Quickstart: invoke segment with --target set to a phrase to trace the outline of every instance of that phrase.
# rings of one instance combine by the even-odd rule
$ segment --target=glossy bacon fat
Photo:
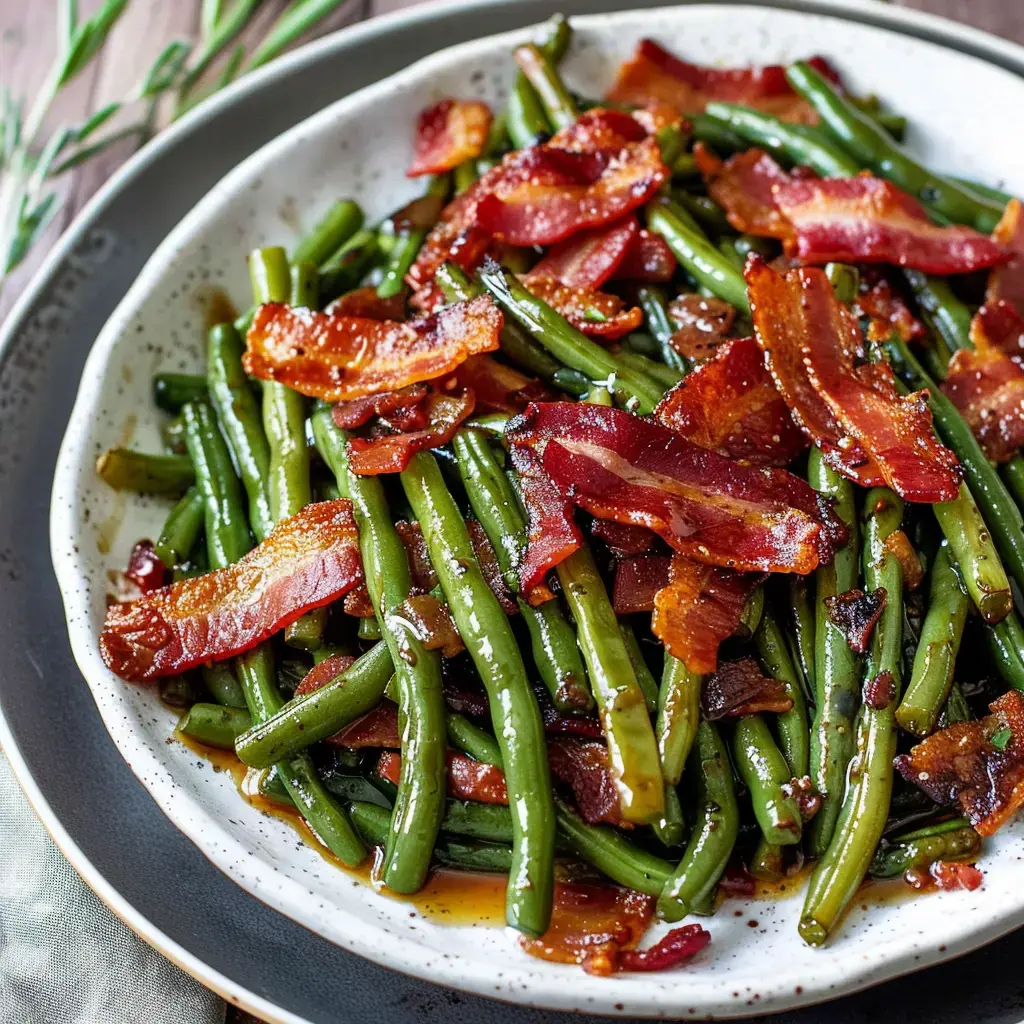
[[[578,547],[581,539],[571,513],[574,503],[595,516],[646,527],[658,533],[677,551],[708,564],[743,570],[808,573],[831,557],[840,526],[807,483],[782,470],[754,468],[702,448],[664,426],[620,410],[577,403],[536,403],[509,423],[506,433],[514,464],[522,476],[531,534],[520,576],[524,591],[542,582],[543,574]]]
[[[138,682],[180,673],[201,663],[224,659],[250,649],[299,618],[305,612],[339,598],[363,580],[358,538],[349,500],[336,500],[310,505],[278,524],[266,540],[234,565],[164,587],[127,604],[110,607],[99,643],[105,665],[124,679]]]
[[[279,304],[265,304],[257,310],[247,336],[247,351],[243,359],[246,372],[261,379],[278,381],[306,395],[330,401],[344,401],[395,390],[451,372],[472,355],[497,349],[503,315],[489,299],[481,296],[467,302],[456,303],[430,316],[402,323],[328,314]]]
[[[407,172],[408,177],[442,173],[452,170],[463,162],[480,156],[486,144],[492,116],[489,107],[481,102],[446,99],[421,112],[418,118],[414,148],[414,160]]]
[[[769,369],[796,422],[822,450],[828,462],[841,474],[864,486],[888,485],[908,501],[935,503],[957,497],[961,473],[955,456],[935,439],[925,394],[899,395],[888,363],[867,361],[858,325],[850,312],[837,300],[824,272],[815,268],[801,268],[780,276],[760,258],[751,257],[746,274],[757,343],[767,355]]]

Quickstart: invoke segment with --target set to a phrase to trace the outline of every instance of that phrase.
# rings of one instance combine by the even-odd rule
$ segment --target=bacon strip
[[[908,501],[933,503],[956,498],[961,474],[955,456],[935,439],[924,392],[900,397],[887,362],[867,363],[859,330],[851,313],[837,300],[823,270],[805,267],[781,276],[759,258],[751,257],[745,271],[757,342],[767,355],[769,369],[796,422],[821,449],[826,459],[837,471],[865,487],[885,483]]]
[[[639,307],[625,308],[625,304],[619,296],[589,288],[571,287],[563,284],[553,278],[532,273],[523,280],[530,292],[562,314],[576,329],[589,336],[612,341],[640,328],[643,323],[643,312]]]
[[[993,240],[1009,254],[1009,260],[989,273],[986,296],[987,305],[1003,299],[1024,316],[1024,203],[1015,198],[1009,202],[999,223],[993,233]]]
[[[574,503],[595,516],[646,527],[660,534],[675,550],[706,563],[748,571],[811,572],[820,562],[830,560],[841,527],[808,484],[783,470],[754,468],[699,447],[670,429],[620,410],[577,403],[536,403],[509,423],[505,436],[522,479],[531,532],[519,579],[525,592],[542,581],[544,573],[579,547],[581,538],[571,515]]]
[[[761,351],[752,338],[724,342],[716,351],[714,357],[692,371],[661,400],[654,413],[658,420],[700,446],[755,465],[786,466],[807,447],[807,440],[794,422],[765,365]]]
[[[463,162],[480,156],[485,147],[492,118],[490,108],[483,102],[446,99],[421,112],[418,119],[414,147],[414,160],[406,173],[408,177],[444,173],[453,169]]]
[[[663,283],[670,281],[675,273],[678,261],[667,243],[660,235],[654,234],[646,229],[641,229],[619,265],[614,275],[616,279],[642,282]]]
[[[681,294],[669,303],[668,314],[677,327],[670,340],[674,349],[694,362],[709,359],[726,339],[732,328],[736,318],[736,309],[725,301],[713,296],[701,296],[694,294]]]
[[[527,283],[534,278],[550,278],[572,289],[597,289],[614,275],[635,243],[640,233],[635,215],[630,215],[620,221],[576,234],[552,247],[526,277]]]
[[[895,288],[883,271],[875,267],[864,266],[859,268],[860,286],[854,305],[854,312],[860,317],[869,318],[868,338],[874,341],[885,341],[893,329],[907,343],[925,338],[927,331],[923,323],[915,317],[905,299]]]
[[[986,345],[973,349],[962,349],[955,352],[949,366],[947,380],[940,386],[960,412],[990,459],[1002,463],[1012,459],[1024,443],[1024,371],[1019,364],[997,348]]]
[[[367,286],[347,292],[330,302],[324,309],[325,313],[337,316],[357,317],[382,321],[400,321],[405,319],[405,294],[401,293],[387,298],[380,298],[375,287]]]
[[[460,302],[421,319],[400,323],[341,316],[273,303],[259,307],[248,332],[244,364],[246,372],[261,379],[279,381],[306,395],[336,402],[395,390],[449,373],[470,356],[497,349],[503,316],[489,298],[482,296],[467,302]]]
[[[520,411],[531,401],[548,399],[553,395],[542,382],[526,375],[510,365],[499,362],[489,355],[484,354],[470,357],[455,372],[455,379],[462,388],[471,389],[476,396],[476,408],[477,412],[492,411],[511,413]]]
[[[717,666],[718,649],[721,642],[736,632],[748,597],[763,577],[755,573],[742,573],[703,564],[677,554],[672,560],[668,585],[659,591],[654,599],[654,612],[651,625],[653,633],[664,643],[667,653],[682,661],[691,672],[702,674],[713,672]]]
[[[105,665],[122,678],[138,682],[179,673],[207,661],[225,659],[252,648],[308,611],[339,598],[363,580],[358,538],[349,500],[336,500],[310,505],[278,524],[265,541],[232,566],[171,584],[130,603],[109,607],[99,643]]]
[[[1024,316],[1006,299],[999,298],[992,300],[987,300],[972,320],[970,334],[973,344],[978,348],[997,349],[1014,359],[1018,363],[1024,366]]]
[[[406,414],[420,405],[430,392],[430,387],[419,382],[396,391],[367,396],[335,404],[332,408],[332,420],[340,429],[351,430],[364,425],[376,416],[385,416],[401,411]]]
[[[650,612],[654,610],[656,596],[669,585],[672,558],[665,555],[642,555],[621,559],[617,562],[612,597],[613,608],[617,615],[627,615],[639,612]]]

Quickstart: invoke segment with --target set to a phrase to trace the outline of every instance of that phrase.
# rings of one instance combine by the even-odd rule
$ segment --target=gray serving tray
[[[218,179],[264,142],[330,102],[447,45],[543,20],[557,10],[570,14],[664,5],[653,0],[476,0],[470,3],[430,5],[349,29],[282,60],[203,106],[129,164],[75,221],[0,333],[0,719],[0,740],[38,814],[82,876],[129,925],[200,980],[270,1021],[443,1024],[567,1024],[569,1016],[491,1002],[410,979],[347,953],[260,903],[221,874],[164,816],[114,748],[71,655],[48,545],[49,498],[55,459],[86,355],[96,335],[160,240]],[[789,1024],[970,1020],[1014,1024],[1024,1017],[1024,930],[954,962],[877,987],[832,1005],[767,1018]],[[1024,51],[955,24],[857,0],[779,0],[761,5],[832,15],[886,27],[968,52],[1024,75]]]

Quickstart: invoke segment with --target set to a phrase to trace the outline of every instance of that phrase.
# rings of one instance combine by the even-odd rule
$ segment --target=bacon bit
[[[513,463],[520,473],[525,504],[529,513],[530,537],[519,575],[523,592],[542,581],[545,573],[579,547],[582,539],[572,517],[573,503],[595,516],[646,527],[659,534],[680,553],[703,562],[741,570],[806,573],[830,559],[842,527],[818,495],[804,481],[780,469],[756,469],[698,447],[668,428],[617,409],[577,403],[535,403],[508,424],[505,435]]]
[[[552,247],[527,276],[526,280],[550,278],[571,289],[598,289],[617,272],[629,252],[634,248],[640,231],[635,215],[631,214],[620,221],[578,233]]]
[[[612,603],[617,616],[654,611],[656,595],[669,585],[672,559],[666,555],[648,555],[620,559],[616,567]]]
[[[709,721],[755,713],[766,712],[781,713],[792,709],[792,701],[786,694],[784,685],[779,681],[764,676],[757,662],[751,656],[721,663],[715,673],[704,680],[701,698],[701,705],[705,716]]]
[[[465,800],[473,800],[481,803],[507,805],[508,801],[506,786],[503,771],[495,766],[476,761],[462,754],[449,750],[447,754],[447,789],[449,796]],[[383,779],[396,785],[400,783],[402,758],[400,754],[388,751],[381,754],[377,766],[377,774]]]
[[[644,528],[620,523],[610,520],[594,520],[590,528],[591,534],[605,543],[613,557],[620,559],[649,553],[659,541],[656,534]]]
[[[829,619],[843,635],[848,645],[855,653],[862,654],[867,652],[872,632],[886,605],[887,594],[885,588],[879,588],[869,594],[859,589],[854,589],[823,599]]]
[[[446,99],[421,112],[418,119],[414,148],[414,161],[406,173],[409,178],[430,174],[441,174],[453,169],[465,161],[479,157],[485,148],[492,117],[490,109],[483,102]]]
[[[414,584],[416,588],[423,592],[429,592],[438,586],[438,579],[431,562],[425,541],[419,523],[400,520],[394,525],[405,547]]]
[[[993,233],[993,240],[1011,255],[1009,260],[992,271],[989,276],[986,294],[986,304],[1004,301],[1020,313],[1024,313],[1024,205],[1018,198],[1010,200],[999,223]]]
[[[656,134],[661,127],[679,120],[674,112],[669,114],[668,120],[655,123],[656,113],[639,112],[635,114],[611,108],[594,107],[584,112],[571,124],[561,129],[547,143],[552,149],[581,154],[593,154],[618,150],[644,140],[647,136]]]
[[[813,818],[819,812],[822,802],[822,798],[808,774],[801,777],[792,779],[781,787],[786,796],[796,799],[800,812],[802,821],[805,823]]]
[[[471,356],[456,370],[455,379],[462,388],[472,390],[476,397],[476,408],[478,412],[492,411],[510,413],[519,412],[531,401],[546,400],[553,396],[543,383],[488,355]]]
[[[609,341],[617,339],[641,327],[643,323],[643,312],[639,307],[625,308],[625,304],[619,296],[593,289],[568,287],[550,277],[535,276],[531,274],[524,279],[524,283],[531,293],[562,314],[576,329],[589,336]]]
[[[860,283],[858,295],[854,304],[854,315],[869,319],[868,337],[873,341],[885,341],[894,329],[899,337],[906,342],[922,340],[928,333],[923,323],[915,317],[903,295],[898,292],[884,272],[874,267],[863,266],[859,268]]]
[[[397,606],[390,614],[399,617],[407,623],[416,637],[427,650],[441,650],[444,658],[452,658],[461,653],[465,648],[456,626],[446,605],[430,594],[412,595]]]
[[[728,69],[703,67],[682,61],[652,41],[645,39],[640,42],[632,58],[621,66],[608,97],[612,102],[641,106],[657,103],[666,104],[683,113],[701,113],[710,101],[735,102],[755,107],[791,122],[814,124],[819,120],[812,107],[793,92],[786,79],[784,66],[774,65],[761,67]],[[836,81],[835,73],[821,57],[813,57],[809,62],[830,79]]]
[[[163,587],[166,574],[166,569],[161,559],[156,556],[152,542],[148,540],[141,540],[135,544],[130,554],[128,563],[124,576],[136,588],[139,596],[150,593]]]
[[[671,249],[662,237],[645,229],[640,229],[614,274],[615,279],[654,283],[664,283],[670,281],[675,273],[678,263]]]
[[[749,874],[745,865],[737,859],[730,859],[721,878],[718,883],[717,890],[723,897],[728,898],[751,899],[756,893],[756,880]]]
[[[729,303],[714,297],[703,297],[691,294],[683,294],[669,302],[668,314],[678,327],[670,340],[674,349],[691,360],[698,361],[709,358],[726,339],[735,321],[736,311]]]
[[[775,204],[796,230],[794,242],[786,251],[806,262],[820,264],[832,261],[894,264],[934,274],[961,274],[995,266],[1005,260],[1005,253],[993,240],[964,225],[935,226],[920,203],[888,181],[864,174],[852,178],[800,179],[774,187]]]
[[[466,526],[482,575],[504,611],[509,615],[518,614],[518,606],[506,582],[493,547],[482,525],[475,519],[466,520]]]
[[[924,568],[914,548],[906,534],[901,530],[896,530],[886,538],[883,546],[886,552],[893,555],[901,564],[904,587],[911,592],[918,589],[924,579]]]
[[[367,396],[335,404],[332,408],[332,420],[340,429],[349,430],[355,429],[366,424],[375,416],[383,416],[401,410],[411,410],[420,404],[430,392],[430,387],[419,382],[397,391]]]
[[[655,595],[651,630],[663,643],[668,654],[684,662],[688,670],[698,675],[715,671],[720,643],[737,631],[747,598],[764,577],[756,573],[742,573],[703,564],[681,555],[672,557],[669,583]]]
[[[929,866],[929,872],[937,888],[946,891],[952,891],[960,889],[974,891],[980,887],[983,881],[983,873],[973,865],[961,862],[952,862],[939,860]]]
[[[385,699],[374,709],[352,722],[338,733],[328,739],[330,743],[352,749],[381,748],[391,750],[399,750],[401,745],[398,710],[397,704]]]
[[[329,315],[355,317],[380,321],[401,321],[405,319],[405,312],[406,299],[403,293],[384,299],[380,298],[375,287],[367,286],[346,293],[335,299],[325,307],[324,312]]]
[[[343,607],[344,614],[358,618],[369,618],[375,615],[375,610],[364,582],[349,592],[344,598]]]
[[[1024,801],[1024,696],[1012,689],[989,705],[991,714],[980,720],[952,724],[934,733],[895,760],[895,766],[906,780],[918,786],[935,802],[945,806],[958,807],[982,836],[990,836],[1007,822]]]
[[[972,342],[978,349],[985,348],[999,350],[1012,358],[1019,364],[1024,365],[1024,317],[1009,301],[1001,299],[987,300],[972,320],[970,332]]]
[[[555,707],[546,689],[535,685],[534,690],[540,710],[545,732],[550,735],[558,736],[563,735],[576,736],[596,740],[604,737],[600,721],[591,714],[562,712]],[[584,706],[580,711],[586,711]]]
[[[467,302],[457,303],[427,317],[402,323],[339,316],[273,303],[259,306],[248,332],[244,366],[247,373],[260,379],[279,381],[308,396],[336,402],[392,391],[449,373],[470,356],[497,349],[503,316],[489,298],[482,296]]]
[[[486,717],[489,713],[489,705],[486,692],[480,687],[473,688],[469,685],[464,685],[454,682],[451,676],[454,672],[459,679],[465,679],[464,667],[461,672],[452,668],[453,663],[444,662],[442,666],[443,670],[443,693],[446,704],[453,711],[473,717]]]
[[[609,765],[607,748],[603,742],[568,738],[555,738],[548,742],[548,758],[552,774],[559,781],[572,789],[576,805],[582,818],[591,825],[603,822],[620,826],[625,824],[621,818],[619,797]]]
[[[891,672],[883,671],[864,683],[863,691],[863,703],[869,708],[880,711],[888,707],[895,699],[897,691],[894,679]]]
[[[762,237],[775,238],[787,243],[792,241],[794,236],[793,226],[780,210],[775,199],[774,190],[776,186],[787,184],[794,180],[774,159],[762,150],[755,148],[733,155],[724,163],[704,144],[699,142],[693,147],[699,169],[712,199],[725,210],[729,223],[738,231]]]
[[[320,689],[349,668],[356,661],[354,657],[342,654],[334,654],[326,658],[310,669],[297,686],[294,692],[294,697],[300,697]]]
[[[626,950],[619,955],[618,969],[625,971],[659,971],[678,966],[688,961],[704,949],[711,942],[711,934],[701,926],[696,924],[689,924],[671,930],[651,947],[645,950]]]
[[[896,390],[893,373],[887,362],[867,362],[860,333],[854,315],[838,301],[823,270],[803,267],[781,276],[758,257],[750,257],[745,271],[757,342],[766,355],[770,371],[796,422],[822,450],[827,461],[840,473],[863,486],[888,485],[906,500],[930,503],[951,500],[958,494],[961,471],[955,455],[935,439],[925,392],[902,396]]]
[[[659,421],[700,446],[760,466],[786,466],[807,447],[806,438],[795,424],[764,363],[764,357],[755,341],[749,338],[724,342],[712,358],[695,369],[665,395],[653,414]]]
[[[126,680],[139,682],[181,673],[204,662],[222,660],[252,648],[314,608],[331,603],[363,580],[357,531],[348,500],[334,500],[306,506],[298,514],[280,522],[264,541],[233,565],[153,591],[130,603],[110,606],[99,642],[101,655],[108,668]]]
[[[370,476],[402,472],[416,452],[440,447],[452,439],[460,424],[472,413],[475,406],[475,395],[469,388],[455,394],[447,394],[432,390],[419,407],[425,415],[428,424],[422,429],[406,433],[390,433],[368,438],[352,437],[349,441],[349,467],[354,474]]]

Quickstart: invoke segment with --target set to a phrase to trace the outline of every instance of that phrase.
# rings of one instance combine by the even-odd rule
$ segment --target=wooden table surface
[[[52,112],[52,125],[80,122],[86,114],[129,93],[167,42],[176,37],[194,38],[198,31],[201,0],[132,0],[101,55],[62,93]],[[0,0],[0,86],[10,86],[16,94],[34,96],[52,62],[55,46],[58,0]],[[64,205],[24,264],[9,278],[0,295],[0,321],[50,248],[79,209],[133,151],[133,144],[125,140],[89,164],[59,179],[58,186]],[[950,17],[1024,44],[1024,0],[893,0],[898,4]],[[348,0],[320,29],[325,32],[412,4],[418,0]],[[258,39],[289,0],[266,0],[242,41]],[[98,8],[100,0],[82,0],[83,16]]]

